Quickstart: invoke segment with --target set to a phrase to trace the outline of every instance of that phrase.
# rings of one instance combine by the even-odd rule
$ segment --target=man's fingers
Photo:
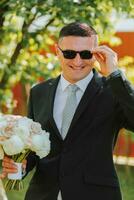
[[[22,170],[24,174],[26,171],[27,160],[23,160],[22,165]]]
[[[14,159],[13,161],[10,157],[4,156],[3,162],[7,162],[14,163]]]
[[[103,56],[97,53],[94,53],[94,56],[96,60],[97,60],[100,65],[102,71],[102,67],[105,65],[106,61],[106,58],[102,57]]]
[[[2,174],[0,174],[0,179],[4,179],[7,175],[7,173],[6,172],[2,172]]]
[[[117,53],[107,46],[103,45],[97,47],[92,51],[94,52],[98,51],[103,52],[101,51],[105,52],[103,51],[113,54],[117,54]]]
[[[18,168],[14,161],[15,160],[13,160],[9,157],[5,156],[2,162],[2,166],[3,170],[1,176],[0,174],[0,178],[5,178],[8,173],[17,173],[18,172]],[[23,160],[22,165],[22,170],[25,171],[27,162],[27,160]]]
[[[17,173],[18,171],[18,169],[16,168],[3,168],[3,172],[8,173]]]
[[[14,163],[10,162],[2,162],[2,167],[5,168],[5,167],[8,168],[17,168],[17,167]]]
[[[94,55],[97,61],[100,62],[105,62],[106,59],[105,56],[104,56],[99,53],[94,53]]]
[[[106,46],[102,45],[103,46],[99,46],[92,51],[93,54],[96,54],[94,53],[98,54],[97,53],[100,54],[103,56],[105,55],[105,57],[110,57],[108,56],[113,57],[117,57],[117,53],[113,51],[113,50]]]
[[[26,165],[27,164],[27,160],[26,159],[21,162]]]
[[[2,162],[3,173],[1,174],[5,173],[4,174],[3,176],[2,174],[2,177],[5,176],[5,174],[9,173],[16,173],[18,171],[17,166],[16,166],[14,161],[10,158],[5,156]]]

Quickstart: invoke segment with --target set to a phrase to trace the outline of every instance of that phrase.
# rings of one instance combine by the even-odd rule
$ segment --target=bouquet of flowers
[[[50,150],[50,146],[49,133],[44,130],[42,130],[41,126],[38,122],[34,122],[31,118],[24,117],[17,115],[4,115],[0,114],[0,159],[3,159],[5,153],[7,156],[11,156],[11,157],[16,163],[22,163],[23,159],[24,161],[28,155],[31,151],[35,152],[37,156],[39,156],[40,159],[48,155]],[[10,190],[14,189],[19,190],[23,188],[23,184],[22,180],[16,180],[18,179],[12,180],[8,179],[5,185],[5,189]]]

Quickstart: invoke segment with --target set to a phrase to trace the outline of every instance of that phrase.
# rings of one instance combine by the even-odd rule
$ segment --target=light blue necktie
[[[61,133],[63,139],[65,138],[69,128],[75,112],[77,105],[76,91],[79,89],[77,85],[73,84],[75,85],[69,85],[67,89],[68,89],[68,93],[66,102],[65,106],[63,110],[62,120]]]

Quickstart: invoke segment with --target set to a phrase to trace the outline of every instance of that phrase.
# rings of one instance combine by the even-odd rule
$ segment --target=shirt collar
[[[80,89],[84,92],[87,86],[91,80],[93,76],[93,71],[91,71],[86,77],[79,81],[75,83]],[[61,73],[61,75],[60,82],[62,91],[64,91],[68,86],[68,85],[72,84],[66,80],[63,76]]]
[[[91,71],[85,78],[77,82],[76,83],[77,86],[84,92],[85,91],[87,86],[93,77],[93,71]]]
[[[67,81],[61,73],[61,75],[60,82],[62,91],[64,91],[70,84],[71,83]]]

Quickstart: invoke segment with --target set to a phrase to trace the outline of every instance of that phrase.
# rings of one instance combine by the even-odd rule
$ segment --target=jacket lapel
[[[49,85],[49,94],[48,99],[49,105],[48,103],[49,117],[49,122],[51,126],[52,126],[55,131],[56,135],[58,136],[61,141],[62,139],[61,135],[56,125],[55,121],[53,117],[53,113],[54,101],[56,90],[60,77],[59,75],[56,79],[54,79],[50,80]]]
[[[88,104],[92,101],[97,92],[101,89],[101,79],[96,71],[94,71],[94,75],[85,92],[77,108],[74,116],[67,134],[66,138],[64,140],[65,141],[69,139],[69,138],[72,134],[71,129],[72,131],[72,128],[79,118],[82,113],[86,108]],[[50,80],[49,85],[49,91],[48,102],[49,119],[49,123],[53,128],[56,134],[60,140],[63,140],[59,131],[56,125],[55,121],[53,117],[53,113],[54,101],[56,90],[60,77],[59,75],[56,79],[54,79]]]
[[[72,134],[71,132],[72,128],[77,121],[80,116],[82,113],[86,108],[88,104],[90,104],[91,101],[93,101],[93,99],[97,92],[99,92],[99,91],[101,88],[101,79],[98,75],[96,71],[94,71],[94,76],[91,81],[87,87],[87,88],[77,108],[72,121],[66,137],[65,140],[67,140]]]

